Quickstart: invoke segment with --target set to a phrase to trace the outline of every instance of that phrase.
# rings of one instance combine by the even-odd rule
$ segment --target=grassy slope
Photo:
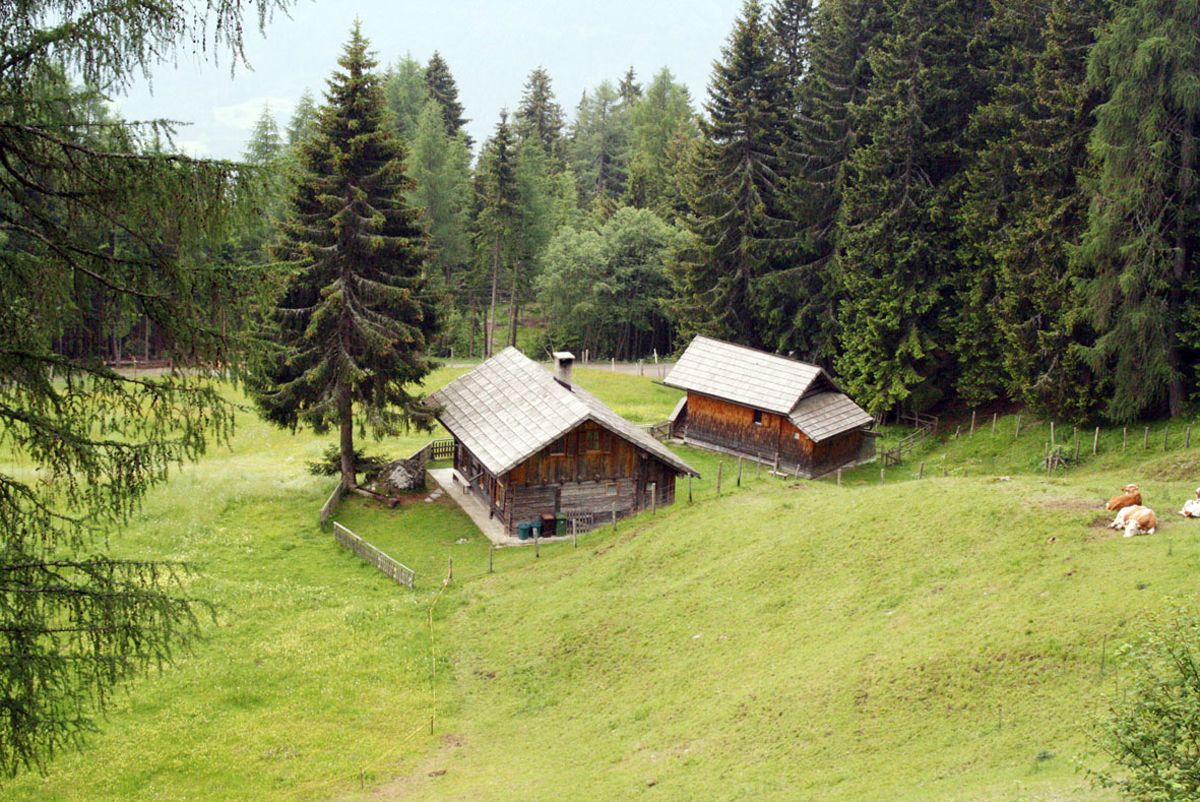
[[[742,490],[734,488],[734,461],[684,449],[705,478],[694,485],[696,501],[585,539],[578,548],[547,546],[537,562],[528,549],[498,553],[495,576],[486,576],[486,547],[453,507],[421,502],[389,511],[353,500],[337,517],[419,571],[417,593],[402,592],[316,532],[311,522],[330,482],[307,477],[302,464],[322,449],[312,437],[289,437],[248,420],[232,452],[217,453],[155,494],[141,519],[113,542],[122,551],[201,560],[206,570],[194,590],[220,603],[219,622],[195,651],[162,674],[134,684],[83,753],[59,758],[47,778],[27,777],[0,790],[13,799],[354,799],[362,768],[371,798],[754,798],[994,800],[1104,798],[1087,788],[1070,761],[1085,748],[1085,724],[1108,682],[1099,677],[1100,651],[1134,630],[1140,613],[1192,588],[1200,554],[1194,527],[1176,519],[1155,537],[1126,541],[1094,526],[1097,499],[1130,480],[1141,480],[1149,502],[1166,514],[1194,487],[1200,464],[1189,455],[1110,454],[1069,477],[992,482],[989,470],[1018,474],[1031,449],[982,438],[927,445],[926,460],[942,453],[967,476],[899,483],[878,486],[877,468],[847,476],[847,486],[784,483],[746,469]],[[679,395],[633,377],[579,370],[579,381],[637,421],[661,420]],[[451,555],[457,582],[437,604],[439,737],[420,734],[430,706],[426,611]],[[723,460],[725,494],[713,499],[716,465]],[[414,437],[387,447],[400,453],[422,439]]]

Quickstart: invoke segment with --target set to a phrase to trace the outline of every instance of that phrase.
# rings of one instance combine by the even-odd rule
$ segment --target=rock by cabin
[[[538,523],[544,515],[562,515],[586,527],[630,515],[650,507],[670,505],[674,501],[676,476],[698,473],[645,431],[626,420],[572,382],[572,354],[555,353],[557,372],[553,375],[511,346],[429,397],[435,415],[455,440],[454,467],[460,478],[512,535],[522,523]]]
[[[873,418],[845,395],[823,369],[799,361],[707,337],[696,336],[665,380],[665,384],[687,391],[671,418],[671,436],[695,445],[753,459],[809,478],[875,458]]]

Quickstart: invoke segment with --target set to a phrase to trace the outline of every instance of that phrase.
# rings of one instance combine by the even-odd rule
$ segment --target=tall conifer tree
[[[1091,365],[1112,375],[1113,385],[1107,414],[1119,422],[1162,410],[1178,416],[1195,378],[1189,367],[1200,343],[1191,310],[1197,301],[1196,271],[1200,266],[1200,184],[1197,180],[1197,141],[1200,131],[1200,3],[1138,0],[1123,4],[1098,38],[1089,60],[1089,80],[1108,97],[1098,109],[1091,147],[1100,169],[1080,257],[1091,276],[1080,288],[1081,310],[1099,333],[1094,345],[1083,350]]]
[[[985,9],[977,0],[897,0],[890,6],[893,28],[870,53],[871,87],[854,121],[860,138],[847,163],[840,219],[837,268],[846,292],[841,309],[842,350],[836,364],[847,388],[868,411],[878,414],[903,405],[922,409],[938,401],[952,382],[956,365],[950,354],[949,300],[958,278],[956,255],[957,233],[952,217],[961,183],[960,137],[977,99],[969,63],[963,56]]]
[[[424,352],[429,338],[436,332],[436,318],[426,287],[427,238],[416,210],[404,199],[414,186],[405,172],[404,147],[386,127],[385,100],[376,65],[357,21],[330,83],[314,139],[303,148],[307,175],[294,196],[295,214],[282,227],[278,256],[297,269],[275,314],[273,334],[280,347],[259,372],[255,382],[255,399],[269,421],[294,428],[302,423],[322,432],[333,426],[339,430],[342,480],[347,489],[357,486],[354,447],[355,411],[377,436],[426,419],[415,408],[416,397],[411,390],[433,369]]]
[[[535,139],[540,142],[547,157],[557,164],[562,158],[562,138],[565,121],[564,111],[555,98],[549,73],[541,66],[531,72],[525,85],[520,103],[514,116],[516,133],[522,140]]]
[[[693,214],[687,222],[698,243],[680,264],[675,274],[680,300],[677,309],[684,334],[703,332],[756,345],[762,345],[761,308],[756,308],[752,292],[754,282],[777,266],[779,240],[786,239],[791,223],[782,209],[781,151],[789,131],[788,91],[776,62],[768,21],[758,0],[747,0],[714,72],[709,89],[708,118],[701,121],[702,139],[689,170],[687,196]]]
[[[462,133],[469,150],[473,145],[473,141],[465,131],[466,123],[470,121],[463,117],[464,109],[458,98],[458,87],[448,65],[439,52],[435,50],[425,69],[425,79],[430,97],[440,105],[447,134],[452,137]]]
[[[507,111],[503,110],[494,134],[483,146],[476,174],[476,203],[478,210],[476,217],[477,251],[490,284],[483,356],[492,356],[501,275],[506,265],[511,265],[514,247],[518,195],[516,180],[516,147]]]

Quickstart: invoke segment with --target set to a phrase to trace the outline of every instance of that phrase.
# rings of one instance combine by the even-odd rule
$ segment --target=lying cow
[[[1141,505],[1142,499],[1138,485],[1134,484],[1128,484],[1123,489],[1123,494],[1114,497],[1106,504],[1106,509],[1110,511],[1118,511],[1127,507]]]
[[[1187,518],[1200,518],[1200,487],[1196,491],[1196,498],[1186,501],[1180,513],[1181,515]]]
[[[1152,509],[1138,505],[1133,505],[1121,509],[1109,527],[1116,530],[1124,530],[1124,537],[1128,538],[1142,534],[1154,534],[1157,527],[1157,518]]]

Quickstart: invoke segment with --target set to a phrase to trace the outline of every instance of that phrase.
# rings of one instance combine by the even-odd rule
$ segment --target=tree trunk
[[[509,324],[509,345],[515,347],[517,343],[517,315],[518,305],[517,301],[518,287],[518,279],[520,262],[519,260],[514,263],[512,274],[509,315],[510,319]]]
[[[494,239],[492,251],[492,272],[491,297],[488,318],[486,322],[485,340],[483,351],[484,358],[489,358],[492,354],[495,327],[499,269],[500,263],[500,242],[498,234]]]
[[[349,387],[344,387],[339,391],[338,406],[340,430],[341,471],[343,486],[348,490],[357,487],[356,466],[353,441],[353,422],[351,393]]]
[[[1168,389],[1169,413],[1173,418],[1183,413],[1184,393],[1181,359],[1179,351],[1178,331],[1183,305],[1184,284],[1190,259],[1189,240],[1191,217],[1188,213],[1192,206],[1193,174],[1196,159],[1195,114],[1187,113],[1182,124],[1179,177],[1179,189],[1176,212],[1176,242],[1173,275],[1168,300],[1167,362],[1172,372]]]

